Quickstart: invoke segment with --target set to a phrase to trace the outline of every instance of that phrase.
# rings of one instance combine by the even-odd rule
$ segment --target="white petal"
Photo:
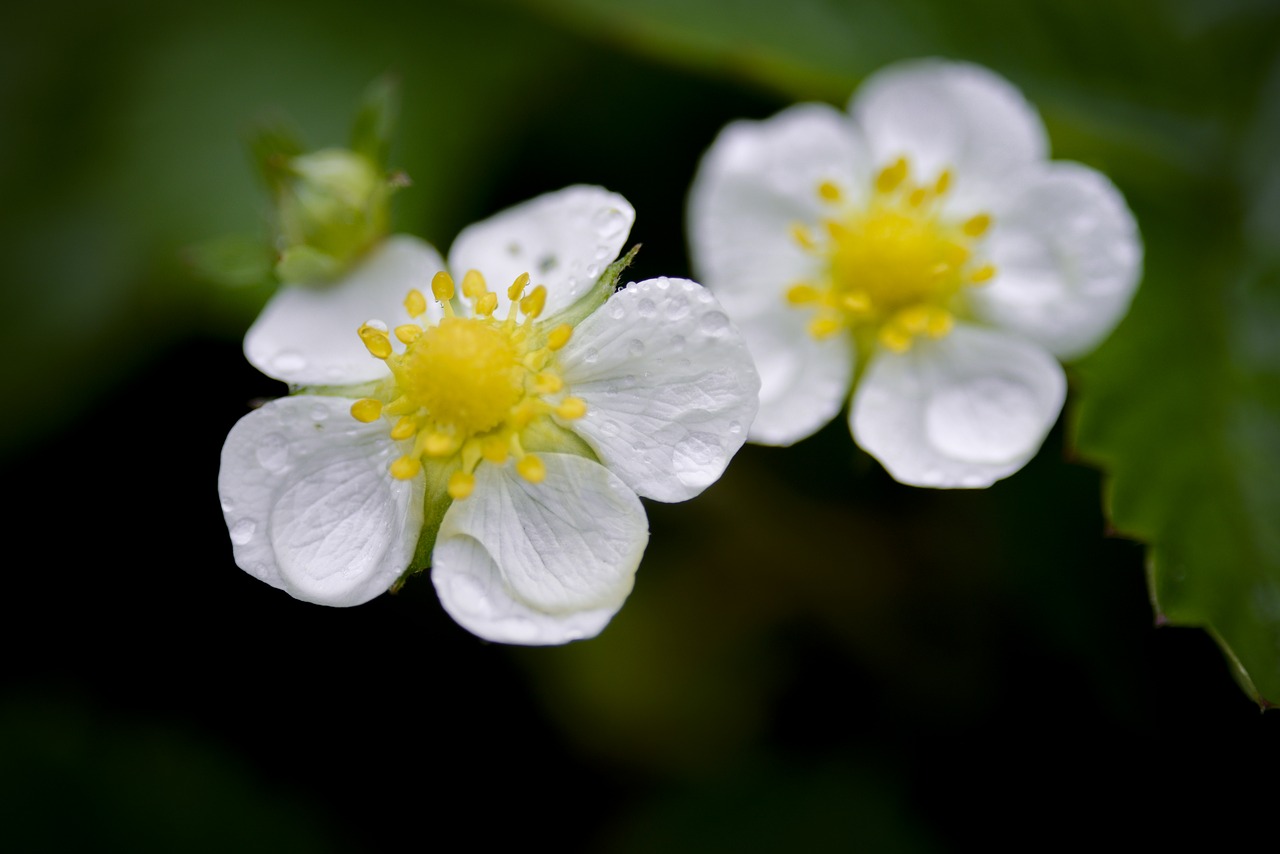
[[[462,627],[490,641],[534,645],[558,644],[598,634],[626,600],[648,540],[647,519],[638,497],[620,480],[596,462],[572,455],[542,454],[547,476],[541,484],[530,484],[516,474],[512,465],[496,466],[482,462],[476,473],[476,486],[470,498],[454,502],[443,519],[433,555],[432,579],[444,608]]]
[[[667,502],[690,499],[716,480],[745,440],[758,405],[759,380],[744,341],[710,293],[693,281],[663,278],[630,284],[578,325],[559,357],[569,392],[587,402],[587,416],[565,424],[586,439],[604,464],[640,495]]]
[[[1088,353],[1113,329],[1127,310],[1141,272],[1142,248],[1134,219],[1117,189],[1104,175],[1076,163],[1055,162],[1026,174],[995,212],[995,225],[989,237],[987,252],[999,272],[991,284],[970,291],[971,304],[977,315],[992,324],[1021,333],[1063,359]]]
[[[232,429],[222,450],[219,491],[237,565],[252,575],[305,601],[338,606],[358,605],[384,592],[406,568],[414,553],[423,522],[423,480],[401,481],[390,477],[387,467],[400,454],[384,420],[364,425],[349,415],[350,399],[301,395],[273,401],[243,417]]]
[[[285,285],[269,302],[246,334],[243,350],[249,362],[268,376],[296,385],[350,385],[379,379],[389,374],[384,363],[370,355],[356,332],[365,321],[375,318],[394,326],[409,320],[402,303],[410,289],[417,288],[429,298],[429,316],[439,317],[439,306],[430,300],[430,279],[445,266],[435,249],[414,237],[399,235],[388,238],[344,277],[332,283],[309,285]]]
[[[789,286],[818,272],[818,257],[803,251],[792,235],[793,224],[815,228],[833,210],[818,196],[817,187],[826,180],[836,183],[854,203],[863,196],[871,168],[848,116],[822,104],[802,104],[790,108],[765,121],[738,121],[726,126],[703,158],[691,190],[689,218],[693,263],[698,276],[734,313],[755,311],[779,301]]]
[[[918,340],[907,354],[879,351],[868,366],[853,400],[850,420],[854,439],[898,480],[909,485],[943,487],[983,487],[1020,469],[1037,451],[1062,408],[1066,382],[1060,365],[1041,348],[1008,334],[959,325],[939,341]]]
[[[761,380],[760,409],[749,431],[750,441],[766,445],[785,446],[810,436],[836,417],[848,396],[856,358],[851,339],[843,334],[817,340],[807,331],[812,314],[783,303],[774,311],[735,320],[754,358]]]
[[[476,269],[485,277],[489,288],[499,296],[498,316],[505,316],[507,302],[506,290],[521,273],[529,272],[533,285],[545,284],[548,294],[544,316],[571,305],[591,287],[607,266],[617,258],[635,220],[635,210],[622,196],[594,186],[573,186],[557,192],[546,194],[511,208],[461,231],[449,253],[449,266],[458,282],[468,269]]]
[[[999,195],[999,185],[1012,172],[1046,159],[1049,142],[1037,112],[1011,83],[993,72],[975,65],[937,60],[921,60],[894,65],[870,77],[857,92],[849,108],[867,140],[878,169],[905,155],[908,159],[915,179],[932,180],[944,169],[952,169],[951,202],[959,209],[981,207],[993,195]]]

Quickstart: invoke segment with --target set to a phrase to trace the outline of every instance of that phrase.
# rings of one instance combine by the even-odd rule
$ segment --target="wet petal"
[[[297,386],[314,385],[349,385],[380,379],[388,374],[385,364],[369,354],[356,331],[367,320],[377,318],[392,326],[408,321],[403,302],[410,289],[416,288],[429,295],[432,276],[445,267],[436,249],[410,236],[391,236],[343,278],[331,283],[312,285],[285,285],[268,303],[246,335],[243,349],[249,362],[269,376]],[[428,316],[438,317],[440,310],[437,303],[429,302]]]
[[[505,289],[522,273],[529,272],[532,285],[545,284],[548,295],[543,317],[569,306],[590,289],[607,266],[618,257],[636,216],[633,208],[622,196],[594,186],[573,186],[557,192],[546,194],[511,208],[461,231],[449,253],[450,271],[459,282],[468,269],[476,269],[485,277],[489,289],[498,295],[498,316],[504,316],[508,302]]]
[[[821,200],[817,187],[826,180],[835,183],[851,202],[863,197],[872,167],[847,116],[823,104],[800,104],[763,121],[737,121],[725,127],[701,162],[690,196],[689,225],[693,262],[698,278],[715,292],[734,315],[761,310],[762,305],[780,305],[787,287],[816,273],[820,265],[817,257],[804,251],[793,236],[793,225],[800,224],[812,229],[833,212],[831,206]]]
[[[908,353],[878,352],[870,363],[854,397],[849,420],[856,443],[881,462],[894,478],[909,485],[940,487],[984,487],[1020,469],[1036,453],[1061,410],[1065,395],[1065,379],[1060,365],[1040,347],[1011,335],[961,325],[938,341],[918,340]]]
[[[1000,185],[1010,174],[1047,158],[1049,141],[1037,112],[1011,83],[993,72],[976,65],[938,60],[922,60],[896,64],[871,76],[856,92],[849,108],[867,140],[878,169],[907,156],[914,178],[932,181],[944,168],[952,171],[951,203],[959,210],[979,208],[1000,194]]]
[[[564,377],[572,394],[585,400],[588,410],[584,418],[565,423],[588,441],[603,463],[638,494],[663,501],[681,501],[695,496],[716,480],[745,440],[756,411],[759,381],[743,339],[710,293],[693,281],[664,278],[629,284],[577,327],[560,357]]]
[[[1141,273],[1142,247],[1134,219],[1119,192],[1104,175],[1078,164],[1057,161],[1024,176],[997,211],[988,251],[999,273],[989,285],[970,291],[974,313],[992,324],[1018,332],[1063,359],[1087,353],[1106,337],[1126,312]]]
[[[348,399],[302,395],[273,401],[243,417],[232,429],[222,450],[219,491],[237,565],[254,576],[305,601],[334,606],[358,605],[384,592],[406,568],[413,555],[423,522],[423,480],[399,481],[388,475],[388,466],[401,453],[383,421],[363,425],[350,416]]]
[[[634,575],[648,541],[647,519],[639,499],[622,481],[596,462],[572,455],[543,454],[547,477],[536,486],[519,477],[512,466],[481,465],[477,470],[475,490],[469,498],[454,503],[444,517],[433,555],[432,579],[444,608],[463,627],[489,641],[532,645],[558,644],[598,634],[622,605],[633,586]]]

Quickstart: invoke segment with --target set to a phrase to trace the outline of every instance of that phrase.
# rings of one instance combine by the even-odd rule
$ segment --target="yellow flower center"
[[[868,345],[875,341],[897,352],[906,352],[918,334],[938,338],[949,333],[965,287],[983,284],[995,276],[995,268],[977,258],[981,240],[993,223],[990,215],[982,212],[960,222],[945,217],[941,205],[952,180],[947,170],[925,185],[911,181],[907,159],[903,158],[878,172],[869,201],[863,205],[846,205],[844,192],[832,182],[822,182],[816,192],[833,213],[822,220],[819,235],[798,224],[792,234],[804,249],[825,261],[816,280],[792,284],[785,294],[790,305],[815,311],[808,330],[816,338],[825,338],[847,329]]]
[[[541,482],[546,470],[540,459],[524,450],[521,436],[534,421],[552,414],[569,421],[584,416],[587,407],[581,399],[567,396],[553,356],[571,337],[573,328],[565,323],[552,327],[534,322],[545,306],[546,290],[541,284],[526,293],[531,277],[525,272],[506,290],[511,303],[506,319],[496,319],[497,295],[489,291],[482,275],[473,269],[462,278],[462,297],[473,306],[469,317],[454,313],[455,285],[448,273],[438,273],[432,283],[433,296],[441,303],[445,316],[435,325],[425,319],[427,300],[417,289],[410,292],[404,304],[415,322],[397,327],[393,335],[405,346],[402,353],[395,352],[388,329],[372,322],[360,327],[359,334],[372,355],[387,362],[394,382],[385,399],[367,398],[356,401],[350,410],[354,418],[368,424],[380,418],[394,419],[389,435],[396,440],[413,441],[411,450],[392,464],[389,473],[400,479],[412,478],[421,471],[422,460],[454,461],[459,465],[449,478],[448,493],[457,500],[467,497],[474,487],[474,470],[483,460],[500,466],[513,457],[517,472],[529,482]]]

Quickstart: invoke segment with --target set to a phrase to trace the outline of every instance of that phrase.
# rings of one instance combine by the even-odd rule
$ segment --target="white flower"
[[[1085,354],[1106,336],[1126,311],[1140,274],[1141,246],[1133,218],[1119,193],[1103,175],[1078,164],[1047,160],[1048,142],[1037,113],[1008,82],[979,66],[920,60],[888,68],[869,79],[850,102],[850,116],[818,103],[794,106],[765,122],[738,121],[724,129],[702,162],[691,193],[690,226],[695,268],[741,328],[762,375],[761,406],[749,438],[763,444],[788,445],[813,433],[837,415],[853,387],[849,418],[854,439],[902,483],[940,487],[982,487],[1019,470],[1035,453],[1063,407],[1066,381],[1058,361]]]
[[[667,502],[691,499],[720,476],[755,415],[759,383],[745,345],[710,293],[690,280],[650,279],[613,293],[617,257],[635,216],[625,199],[596,187],[574,187],[530,201],[462,231],[451,251],[449,268],[462,276],[457,286],[430,246],[405,238],[393,239],[331,291],[287,290],[276,299],[250,333],[245,350],[258,368],[297,385],[350,386],[310,390],[269,403],[238,421],[223,448],[219,487],[237,564],[255,576],[303,600],[330,605],[359,605],[388,589],[408,570],[428,563],[443,606],[463,626],[487,640],[548,645],[597,634],[626,600],[649,535],[640,495]],[[394,324],[359,324],[373,313]]]

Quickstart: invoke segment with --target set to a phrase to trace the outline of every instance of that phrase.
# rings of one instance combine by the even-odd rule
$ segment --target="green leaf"
[[[366,157],[381,169],[386,169],[388,151],[398,115],[399,101],[399,83],[394,77],[384,76],[374,81],[366,90],[352,128],[350,148]]]
[[[1221,255],[1171,258],[1149,273],[1130,316],[1110,345],[1081,366],[1087,393],[1079,396],[1078,443],[1083,452],[1110,470],[1107,494],[1109,515],[1118,531],[1150,542],[1149,581],[1158,623],[1204,627],[1219,641],[1233,663],[1243,688],[1265,707],[1280,703],[1280,474],[1280,352],[1273,333],[1280,325],[1280,277],[1277,270],[1232,270]]]
[[[251,133],[248,144],[251,158],[260,175],[273,192],[279,189],[290,175],[289,162],[292,158],[301,154],[305,150],[300,137],[295,130],[282,121],[273,121],[259,126]]]
[[[226,235],[186,247],[182,253],[182,257],[197,278],[217,284],[230,287],[243,287],[262,284],[270,280],[274,261],[273,253],[264,238],[245,235]]]

